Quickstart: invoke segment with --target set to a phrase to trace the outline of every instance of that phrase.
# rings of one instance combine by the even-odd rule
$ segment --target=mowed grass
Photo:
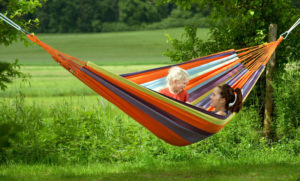
[[[60,166],[38,165],[20,165],[0,166],[0,180],[11,181],[16,180],[21,181],[34,180],[56,181],[58,180],[65,181],[78,180],[76,181],[103,180],[183,180],[222,180],[226,181],[231,180],[242,180],[247,181],[258,180],[270,180],[274,181],[279,180],[297,180],[300,178],[299,169],[299,164],[291,163],[254,164],[222,163],[206,163],[200,160],[192,160],[194,161],[180,162],[170,162],[152,161],[148,163],[127,163],[105,164],[78,165]]]
[[[63,52],[85,61],[91,61],[114,73],[119,74],[134,72],[163,66],[171,63],[167,57],[162,56],[162,52],[169,46],[166,42],[167,37],[164,35],[168,33],[173,37],[180,37],[184,28],[175,28],[172,29],[148,31],[126,32],[105,33],[91,34],[42,34],[38,36],[41,40]],[[12,84],[8,84],[8,89],[4,92],[0,90],[0,97],[14,97],[21,92],[28,97],[45,97],[70,96],[95,96],[95,93],[56,63],[47,52],[37,45],[26,47],[21,43],[13,43],[8,47],[0,46],[0,61],[6,61],[11,62],[17,59],[24,65],[21,71],[32,76],[26,83],[19,79],[14,80]],[[198,36],[203,39],[207,38],[208,29],[198,29]]]
[[[37,34],[38,38],[47,44],[59,50],[60,51],[85,61],[91,61],[99,65],[130,65],[161,64],[169,63],[168,57],[162,56],[162,52],[169,46],[166,42],[167,38],[165,34],[169,33],[173,37],[179,37],[183,30],[183,28],[175,28],[173,29],[146,31],[124,32],[105,33],[85,34]],[[8,47],[0,46],[0,61],[6,61],[11,62],[17,59],[24,65],[38,65],[42,66],[49,65],[57,65],[52,59],[49,54],[40,47],[38,45],[26,47],[21,42],[12,44]],[[198,29],[198,36],[202,39],[207,39],[208,29]]]
[[[14,97],[21,92],[27,97],[31,97],[35,100],[43,101],[43,99],[51,99],[48,101],[57,100],[53,97],[77,96],[75,97],[86,96],[96,96],[97,94],[92,90],[71,74],[62,67],[57,65],[58,66],[24,66],[21,71],[26,74],[30,74],[32,76],[26,80],[28,81],[24,81],[21,79],[17,79],[13,81],[13,83],[7,85],[8,87],[6,91],[0,91],[0,97]],[[164,66],[164,64],[151,64],[149,65],[114,65],[109,66],[107,65],[101,67],[116,74],[121,74],[133,72]],[[37,98],[41,96],[43,98]]]

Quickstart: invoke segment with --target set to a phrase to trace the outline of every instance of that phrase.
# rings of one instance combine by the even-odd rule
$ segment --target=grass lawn
[[[162,52],[168,47],[166,34],[168,33],[173,37],[179,37],[183,30],[183,28],[174,28],[172,29],[145,31],[123,32],[105,33],[83,34],[39,34],[38,38],[60,51],[85,61],[91,61],[99,65],[126,65],[128,64],[132,65],[137,64],[141,65],[150,64],[164,64],[169,62],[168,57],[162,56]],[[22,43],[13,43],[8,47],[0,46],[0,61],[7,61],[11,62],[18,58],[23,65],[57,65],[55,63],[46,51],[36,45],[34,46],[25,47]],[[208,29],[198,29],[198,35],[202,40],[207,38]]]
[[[159,67],[163,66],[170,63],[167,57],[162,56],[162,52],[168,47],[165,34],[168,33],[173,37],[179,37],[184,28],[174,28],[173,29],[146,31],[124,32],[85,34],[43,34],[37,35],[41,40],[63,52],[83,60],[84,61],[91,61],[114,73],[119,74],[127,73]],[[0,90],[0,97],[15,97],[20,91],[28,97],[70,96],[92,96],[96,95],[95,93],[56,63],[47,52],[37,45],[26,47],[21,42],[12,44],[8,47],[0,46],[0,61],[6,61],[11,62],[17,59],[24,65],[21,71],[32,76],[29,80],[30,84],[22,82],[20,79],[14,80],[12,84],[8,84],[8,88],[5,92]],[[207,38],[208,29],[198,29],[198,35],[202,40]]]
[[[95,164],[83,166],[81,165],[56,166],[38,165],[14,165],[6,166],[4,165],[0,167],[0,180],[6,181],[39,180],[47,180],[51,181],[57,180],[68,181],[75,180],[79,181],[114,180],[197,180],[222,180],[226,181],[231,180],[243,180],[247,181],[258,180],[272,181],[281,180],[296,180],[300,178],[299,163],[273,163],[259,164],[235,163],[232,161],[225,163],[220,162],[216,163],[207,163],[200,160],[196,161],[176,162],[168,162],[156,161],[148,163],[126,163],[104,164]]]
[[[59,65],[54,66],[26,66],[22,67],[22,72],[26,74],[30,74],[32,78],[28,78],[28,81],[24,81],[20,79],[14,80],[12,84],[8,84],[8,87],[6,91],[0,91],[0,97],[15,97],[21,91],[25,96],[30,97],[45,97],[47,100],[51,95],[51,97],[72,96],[93,96],[97,95],[97,94],[75,77]],[[153,64],[149,65],[107,65],[101,66],[105,69],[114,73],[119,74],[134,72],[154,68],[164,66],[164,64]]]

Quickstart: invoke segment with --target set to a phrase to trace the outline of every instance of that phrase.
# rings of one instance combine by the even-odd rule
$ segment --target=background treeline
[[[181,27],[187,24],[197,23],[198,27],[207,27],[206,17],[210,14],[211,8],[201,9],[195,7],[187,11],[185,11],[173,4],[161,5],[158,6],[155,2],[146,0],[87,0],[83,1],[79,0],[66,0],[62,1],[56,0],[48,0],[42,3],[42,7],[37,10],[30,18],[37,17],[40,21],[39,28],[34,30],[34,32],[45,33],[66,33],[89,32],[103,32],[120,31],[167,28],[174,27]]]

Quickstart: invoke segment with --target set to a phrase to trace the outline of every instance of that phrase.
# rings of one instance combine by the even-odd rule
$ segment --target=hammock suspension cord
[[[300,17],[289,30],[281,34],[280,36],[284,36],[285,35],[284,39],[286,39],[291,31],[300,24]]]
[[[20,27],[20,26],[15,23],[11,20],[1,13],[0,14],[0,19],[1,19],[16,29],[26,35],[30,34],[28,33],[30,32],[28,32]]]

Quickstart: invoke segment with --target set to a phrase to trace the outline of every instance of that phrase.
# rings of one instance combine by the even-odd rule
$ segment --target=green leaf
[[[249,10],[248,13],[252,16],[253,16],[255,12],[253,10]]]

